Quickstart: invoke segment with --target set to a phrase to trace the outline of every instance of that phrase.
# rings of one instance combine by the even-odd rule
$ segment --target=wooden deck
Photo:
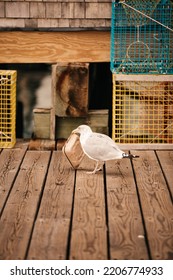
[[[125,259],[173,259],[173,207],[172,203],[173,191],[173,148],[154,150],[154,148],[143,150],[137,146],[131,153],[139,154],[139,158],[132,161],[126,159],[108,162],[102,171],[94,175],[85,173],[93,168],[93,162],[85,158],[82,162],[81,169],[74,171],[60,150],[29,150],[29,143],[20,142],[12,149],[1,149],[0,156],[0,259],[75,259],[79,260],[88,259]]]

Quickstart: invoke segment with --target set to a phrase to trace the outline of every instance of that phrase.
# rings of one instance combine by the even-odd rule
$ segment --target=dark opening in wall
[[[92,63],[90,64],[89,73],[89,109],[108,109],[109,111],[109,134],[111,137],[112,131],[112,80],[112,74],[110,70],[110,63],[108,62],[106,63]]]
[[[48,107],[51,103],[51,65],[45,64],[0,64],[0,70],[17,70],[17,85],[16,94],[17,98],[16,111],[16,138],[31,138],[33,130],[33,109],[38,106],[38,107],[42,106]]]

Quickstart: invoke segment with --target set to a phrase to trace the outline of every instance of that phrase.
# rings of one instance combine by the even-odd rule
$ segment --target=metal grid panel
[[[116,142],[123,143],[173,143],[173,75],[133,75],[113,74],[113,138]]]
[[[168,74],[173,73],[173,52],[172,48],[173,40],[173,35],[172,4],[170,0],[127,0],[125,1],[113,1],[112,6],[111,40],[111,71],[114,73],[123,73],[160,74],[166,73]]]
[[[16,74],[17,76],[16,71],[12,71],[0,70],[0,148],[9,148],[13,147],[16,141],[15,122],[16,124]]]

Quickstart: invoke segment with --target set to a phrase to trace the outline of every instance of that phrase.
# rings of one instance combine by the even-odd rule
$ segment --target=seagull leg
[[[99,165],[99,161],[96,161],[96,165],[93,171],[90,171],[86,173],[89,174],[95,174],[96,172],[101,170],[103,168],[101,167],[103,166]]]

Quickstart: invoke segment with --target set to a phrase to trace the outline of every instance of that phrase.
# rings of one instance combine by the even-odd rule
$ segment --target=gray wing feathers
[[[123,158],[122,157],[123,152],[118,148],[118,147],[112,139],[105,135],[97,133],[92,133],[90,136],[83,145],[83,149],[86,154],[91,158],[97,160],[103,161],[107,160]]]

